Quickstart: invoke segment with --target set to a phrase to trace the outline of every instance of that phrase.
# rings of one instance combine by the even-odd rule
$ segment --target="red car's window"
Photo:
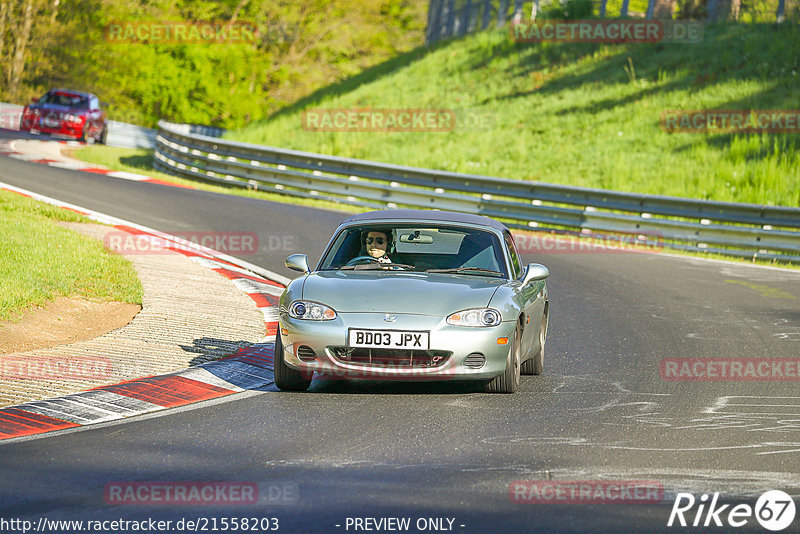
[[[52,104],[70,107],[71,108],[75,108],[88,109],[89,105],[89,99],[85,96],[62,92],[56,92],[47,94],[39,100],[39,104]]]

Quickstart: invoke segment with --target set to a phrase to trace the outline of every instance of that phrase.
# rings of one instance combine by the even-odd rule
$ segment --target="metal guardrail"
[[[669,248],[713,252],[743,257],[759,257],[800,263],[800,208],[719,202],[575,187],[425,169],[303,152],[225,140],[192,132],[190,127],[160,121],[155,153],[155,167],[169,174],[232,186],[276,192],[297,197],[322,199],[345,204],[379,209],[405,207],[451,210],[479,214],[499,219],[514,228],[546,228],[591,235],[630,234],[645,245],[655,241]]]
[[[109,146],[125,148],[155,148],[157,134],[157,130],[140,126],[116,121],[108,120],[108,134],[107,143]]]
[[[155,149],[158,130],[116,121],[109,120],[108,125],[108,139],[107,144],[114,147],[133,148],[146,148]],[[215,137],[223,136],[225,129],[210,126],[181,124],[176,126],[182,133],[199,134]]]

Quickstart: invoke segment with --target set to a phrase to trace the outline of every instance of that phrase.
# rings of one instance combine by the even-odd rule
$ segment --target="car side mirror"
[[[544,280],[548,277],[550,273],[548,268],[543,265],[536,263],[531,263],[527,265],[525,275],[522,284],[523,286],[527,284],[532,281]]]
[[[302,272],[307,274],[310,273],[310,270],[308,262],[308,256],[304,254],[294,254],[287,257],[285,261],[285,266],[289,269]]]

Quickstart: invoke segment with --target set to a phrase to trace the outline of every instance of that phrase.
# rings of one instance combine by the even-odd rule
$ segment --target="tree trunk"
[[[26,0],[23,10],[23,15],[22,26],[17,37],[12,67],[11,77],[9,85],[9,94],[16,99],[25,65],[25,56],[33,22],[33,8],[34,0]]]
[[[8,8],[9,4],[6,2],[0,2],[0,64],[5,64],[4,57],[4,45],[6,34],[6,29],[8,13]]]
[[[741,4],[741,0],[709,0],[707,5],[708,15],[707,22],[710,23],[727,20],[738,20]]]
[[[53,9],[51,13],[50,22],[50,23],[51,28],[54,24],[56,20],[60,3],[60,0],[53,0]]]

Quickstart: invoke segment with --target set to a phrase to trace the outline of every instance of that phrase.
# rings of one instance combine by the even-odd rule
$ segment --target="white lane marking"
[[[34,154],[12,153],[7,155],[8,157],[21,160],[28,161],[35,160],[44,159],[43,156]]]
[[[80,170],[87,169],[92,167],[83,163],[72,162],[66,161],[61,162],[48,162],[47,165],[49,166],[67,169],[72,170]]]
[[[278,322],[279,318],[279,313],[276,306],[270,306],[268,307],[263,307],[259,308],[262,312],[265,322]]]
[[[125,416],[138,414],[159,409],[161,406],[140,399],[102,390],[91,390],[68,396],[69,399],[78,399],[82,402],[104,409],[110,412],[120,413]]]
[[[270,284],[263,283],[243,278],[238,279],[233,279],[232,281],[237,287],[237,288],[246,293],[264,293],[275,296],[281,296],[284,290],[283,288],[277,287]]]
[[[157,410],[163,407],[144,401],[128,397],[131,401],[120,399],[121,395],[105,391],[87,391],[58,398],[27,403],[15,407],[19,409],[59,419],[77,424],[83,424],[115,420],[130,416]]]
[[[207,370],[201,367],[194,367],[177,373],[177,375],[182,377],[236,392],[244,391],[244,389],[229,382],[211,373]]]
[[[106,173],[107,176],[129,180],[138,181],[142,181],[150,179],[150,177],[144,175],[122,171],[113,171]]]

